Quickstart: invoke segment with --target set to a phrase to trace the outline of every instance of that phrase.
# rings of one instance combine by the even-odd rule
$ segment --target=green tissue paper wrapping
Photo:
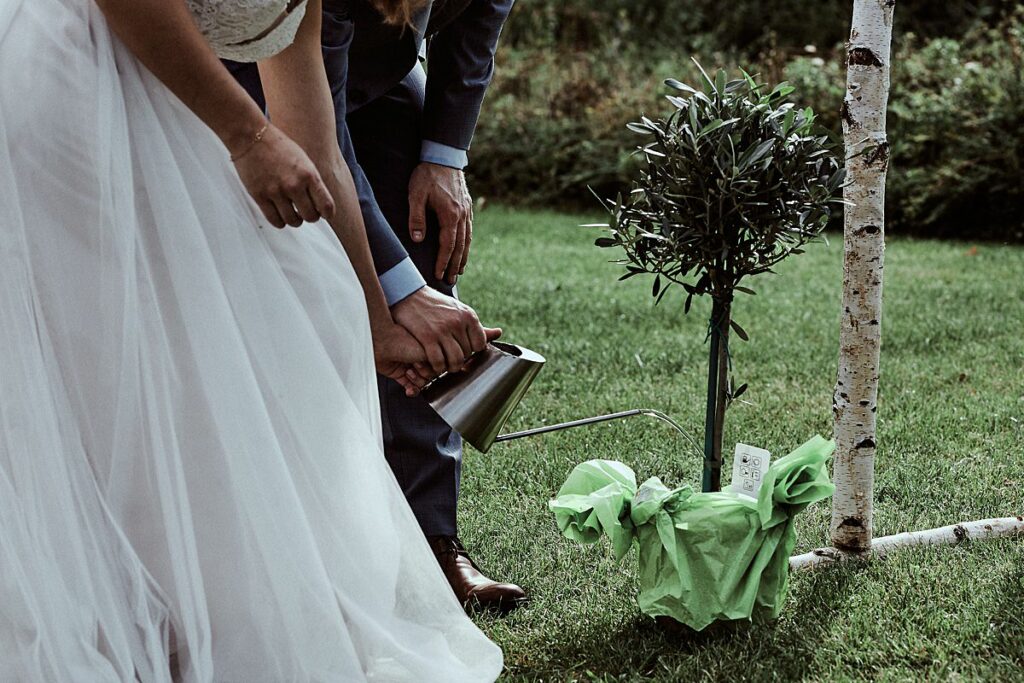
[[[576,467],[549,505],[564,536],[588,544],[607,534],[617,558],[621,560],[635,543],[639,546],[640,608],[647,616],[668,616],[698,631],[718,620],[750,619],[754,617],[778,617],[788,587],[788,561],[796,543],[793,517],[811,503],[830,497],[834,489],[827,474],[827,463],[836,445],[817,435],[788,455],[771,464],[755,500],[733,492],[698,493],[688,486],[670,489],[655,476],[637,487],[634,471],[617,461],[591,460]]]

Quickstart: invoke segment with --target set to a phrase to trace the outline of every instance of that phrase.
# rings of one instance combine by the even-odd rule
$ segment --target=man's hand
[[[424,287],[393,306],[391,310],[394,321],[406,329],[423,347],[434,375],[447,371],[454,372],[461,370],[468,358],[475,353],[483,350],[488,342],[501,336],[501,329],[484,328],[473,310],[464,304],[429,287]]]
[[[422,242],[426,233],[426,212],[428,207],[437,214],[440,225],[440,248],[434,276],[454,286],[459,275],[463,273],[467,262],[472,238],[473,207],[463,171],[427,162],[421,162],[412,173],[409,185],[409,231],[413,242]]]

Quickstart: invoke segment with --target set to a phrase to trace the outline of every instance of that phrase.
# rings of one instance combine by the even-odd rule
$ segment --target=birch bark
[[[961,543],[1011,537],[1024,537],[1024,516],[986,519],[962,523],[934,529],[902,533],[877,539],[871,543],[870,558],[881,558],[897,550],[910,547],[942,545],[957,545]],[[866,556],[862,553],[854,554],[845,553],[832,548],[820,548],[813,551],[790,558],[790,570],[809,569],[854,559],[862,559]]]
[[[833,404],[837,445],[833,476],[836,487],[831,524],[831,537],[834,547],[853,553],[867,552],[871,548],[873,471],[876,446],[876,415],[879,372],[880,331],[884,240],[884,195],[889,153],[885,124],[889,85],[889,67],[892,21],[895,0],[854,0],[852,24],[847,56],[847,90],[842,108],[847,174],[844,249],[844,269],[839,368]]]

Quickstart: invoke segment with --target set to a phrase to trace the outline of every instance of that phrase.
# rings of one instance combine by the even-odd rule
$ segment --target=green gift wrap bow
[[[635,542],[639,547],[640,587],[639,604],[642,612],[653,617],[666,615],[698,631],[715,621],[779,616],[788,585],[788,561],[796,542],[793,517],[812,503],[830,497],[834,489],[827,472],[827,462],[834,450],[835,442],[816,436],[770,466],[755,500],[733,492],[697,493],[689,486],[670,489],[654,476],[637,487],[634,471],[618,461],[593,460],[577,465],[549,505],[564,536],[585,543],[595,543],[603,534],[609,536],[616,558],[621,560]]]

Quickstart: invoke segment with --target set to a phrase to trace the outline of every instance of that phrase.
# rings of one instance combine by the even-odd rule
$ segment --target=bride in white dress
[[[347,171],[322,180],[298,146],[265,119],[218,63],[215,53],[262,61],[273,120],[284,129],[300,100],[306,117],[330,102],[322,72],[295,67],[318,52],[320,0],[0,0],[0,681],[268,681],[490,681],[501,672],[501,653],[465,616],[436,564],[382,454],[371,337],[395,356],[377,353],[377,368],[398,377],[419,353],[392,323],[375,280]],[[332,217],[281,231],[269,226]]]

